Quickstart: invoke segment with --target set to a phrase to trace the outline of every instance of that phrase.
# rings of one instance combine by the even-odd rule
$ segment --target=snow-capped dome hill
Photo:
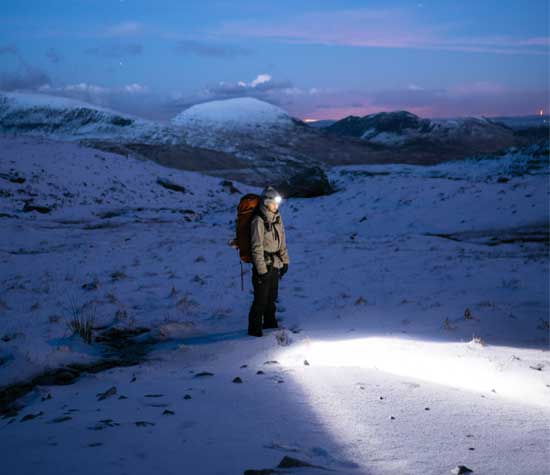
[[[174,131],[158,123],[74,99],[38,93],[8,92],[0,92],[0,132],[22,133],[50,137],[63,140],[100,139],[115,141],[137,141],[147,143],[177,143],[179,139]]]
[[[293,126],[293,119],[281,108],[266,102],[250,97],[240,97],[231,99],[210,101],[192,106],[180,113],[172,119],[174,125],[183,126],[187,128],[212,128],[230,130],[267,129]]]

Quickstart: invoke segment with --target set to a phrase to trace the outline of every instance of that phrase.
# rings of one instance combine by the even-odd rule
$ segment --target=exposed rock
[[[72,417],[70,416],[62,416],[55,418],[48,423],[61,423],[72,419]]]
[[[301,171],[282,182],[277,185],[276,189],[286,198],[294,197],[307,198],[328,195],[335,191],[329,181],[326,174],[322,168],[317,166],[307,168]]]
[[[42,416],[44,413],[41,411],[35,414],[28,414],[23,417],[20,421],[21,422],[23,422],[34,419],[37,417]]]
[[[52,208],[45,206],[32,204],[31,202],[27,200],[24,205],[23,209],[22,210],[23,212],[27,212],[36,211],[43,214],[46,214],[52,211]]]
[[[269,475],[273,474],[282,473],[282,472],[277,470],[271,469],[259,469],[257,470],[253,469],[249,469],[244,471],[244,475]]]
[[[82,284],[81,288],[85,290],[94,290],[98,289],[99,285],[99,280],[96,278],[94,278],[92,282],[90,282]]]
[[[117,388],[114,386],[102,393],[98,393],[96,396],[98,397],[98,401],[100,401],[113,396],[117,394]]]
[[[285,456],[280,462],[276,468],[292,468],[309,467],[316,468],[324,470],[328,470],[325,467],[317,466],[289,456]]]
[[[451,473],[455,475],[460,475],[468,473],[472,473],[474,471],[469,468],[463,465],[458,465],[458,466],[451,470]]]
[[[91,430],[97,431],[102,430],[109,427],[115,427],[120,425],[121,424],[115,422],[111,419],[105,419],[100,421],[94,426],[89,426],[88,429]]]
[[[242,384],[243,382],[241,378],[240,377],[236,377],[231,381],[234,383],[238,384]]]
[[[214,376],[214,374],[209,372],[203,371],[205,372],[201,372],[194,375],[194,378],[198,378]]]
[[[225,188],[229,193],[234,194],[240,194],[241,192],[240,190],[235,187],[232,181],[228,180],[224,180],[220,183],[223,188]]]
[[[314,465],[309,463],[289,456],[285,456],[280,462],[275,469],[250,469],[244,471],[244,475],[263,475],[280,474],[287,473],[290,475],[290,473],[295,473],[294,471],[290,472],[285,469],[304,468],[314,468],[328,471],[330,470],[322,466]],[[282,469],[284,470],[277,470]]]
[[[79,376],[78,372],[72,370],[70,369],[64,368],[57,370],[53,370],[38,376],[32,381],[33,385],[40,385],[44,386],[53,385],[65,385],[73,383],[75,379]]]
[[[17,174],[0,173],[0,177],[13,183],[23,184],[26,180],[25,178]]]
[[[156,182],[165,188],[174,191],[185,193],[187,192],[186,188],[183,186],[175,183],[167,179],[162,178],[158,177]]]

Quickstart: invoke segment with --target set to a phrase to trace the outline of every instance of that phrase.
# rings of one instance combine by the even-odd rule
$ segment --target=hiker
[[[248,335],[262,337],[262,329],[273,328],[279,328],[276,316],[276,301],[278,294],[278,286],[279,280],[288,270],[289,260],[284,227],[281,216],[278,210],[282,198],[273,187],[269,186],[264,189],[260,198],[260,202],[251,220],[250,229],[251,260],[253,265],[252,280],[254,291],[254,299],[249,312]]]

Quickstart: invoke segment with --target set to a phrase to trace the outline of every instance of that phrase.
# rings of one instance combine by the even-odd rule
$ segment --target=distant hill
[[[336,122],[336,120],[318,120],[311,122],[307,122],[307,126],[308,125],[315,128],[325,128],[330,126]]]

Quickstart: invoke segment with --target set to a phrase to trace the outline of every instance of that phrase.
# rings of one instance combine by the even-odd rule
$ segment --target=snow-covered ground
[[[238,256],[229,246],[239,195],[221,180],[61,142],[37,138],[4,136],[0,138],[0,386],[26,380],[44,370],[73,362],[88,362],[100,357],[100,344],[88,345],[67,330],[71,301],[96,314],[96,326],[147,327],[160,342],[140,365],[84,375],[73,385],[38,386],[22,398],[19,414],[0,419],[1,462],[7,473],[158,473],[231,474],[250,469],[274,469],[284,456],[350,474],[443,474],[462,464],[478,473],[545,474],[550,463],[550,355],[548,351],[548,158],[511,154],[489,160],[474,160],[423,167],[401,165],[340,167],[330,172],[338,192],[327,197],[285,200],[281,209],[287,230],[291,265],[280,286],[279,313],[283,330],[269,331],[261,340],[246,336],[247,314],[251,299],[250,273],[248,268],[242,293]],[[319,468],[280,469],[280,473],[324,473]],[[26,211],[34,206],[45,206],[50,212]],[[255,189],[237,183],[242,194]]]

